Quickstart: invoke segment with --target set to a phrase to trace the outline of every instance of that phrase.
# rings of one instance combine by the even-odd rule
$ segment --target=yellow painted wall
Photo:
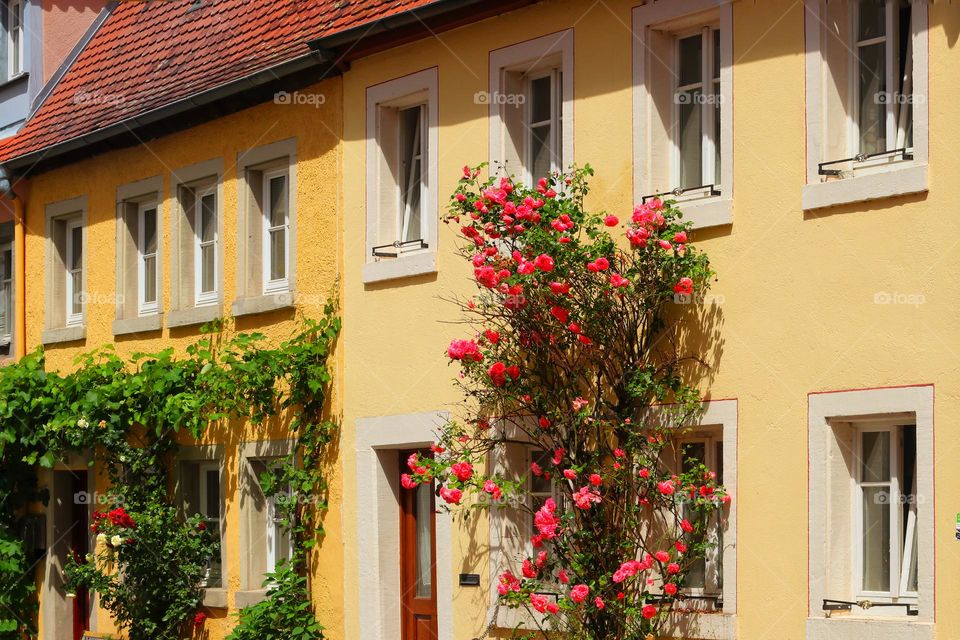
[[[296,188],[296,272],[297,312],[318,319],[340,271],[338,173],[341,90],[339,77],[300,90],[325,96],[324,104],[266,104],[137,146],[104,154],[30,178],[27,205],[27,349],[37,348],[44,325],[45,204],[79,196],[88,197],[86,342],[52,345],[46,348],[49,369],[70,370],[75,355],[112,342],[123,356],[136,351],[156,351],[171,345],[180,351],[199,337],[199,326],[165,329],[160,333],[113,337],[111,325],[115,315],[114,296],[116,288],[116,204],[117,186],[162,174],[164,183],[161,256],[163,308],[170,309],[171,216],[174,209],[170,172],[198,162],[222,157],[224,165],[222,215],[224,309],[227,314],[236,292],[238,187],[237,157],[240,152],[295,136],[298,162]],[[241,425],[219,426],[207,432],[203,442],[224,444],[227,496],[225,518],[229,604],[240,583],[239,496],[236,491],[239,465],[237,445],[244,440],[289,438],[285,426],[277,424],[257,430]],[[327,533],[317,559],[324,570],[313,583],[319,619],[330,629],[331,637],[342,637],[341,625],[343,601],[339,594],[342,562],[340,514],[334,507],[325,518]],[[236,319],[236,330],[264,332],[273,343],[289,337],[298,325],[291,311],[278,311]],[[207,624],[210,640],[220,640],[233,625],[233,611],[213,610]],[[330,489],[334,505],[342,488],[339,477],[332,469]],[[109,615],[101,613],[97,624],[100,630],[110,629]],[[339,393],[335,389],[332,414],[339,414]]]
[[[960,321],[954,308],[960,291],[955,277],[960,219],[955,214],[953,182],[960,171],[956,45],[960,28],[960,10],[946,3],[930,4],[930,194],[845,206],[814,214],[801,210],[801,188],[805,181],[804,4],[787,0],[742,1],[734,3],[734,222],[731,226],[697,232],[693,239],[710,255],[720,278],[713,290],[723,301],[715,376],[706,396],[739,399],[738,637],[747,640],[804,638],[807,607],[807,397],[809,392],[924,383],[935,383],[937,638],[960,637],[960,615],[952,605],[960,594],[960,548],[953,538],[953,514],[960,510],[960,467],[952,462],[960,446],[956,362],[960,349]],[[631,1],[598,3],[558,0],[541,3],[357,61],[344,78],[344,144],[343,161],[344,247],[345,435],[344,478],[356,477],[351,428],[363,417],[454,409],[459,400],[442,350],[463,328],[445,322],[458,319],[456,308],[438,297],[473,292],[468,266],[453,255],[454,232],[441,224],[437,274],[367,286],[363,284],[365,197],[365,87],[435,66],[439,77],[440,206],[453,190],[462,166],[488,160],[488,106],[474,103],[474,92],[488,90],[489,51],[567,28],[574,28],[575,163],[589,163],[597,170],[588,206],[625,215],[632,207]],[[357,577],[359,563],[368,561],[350,533],[358,519],[353,486],[344,485],[346,600],[362,603]],[[487,594],[455,587],[455,638],[465,640],[481,633]],[[470,537],[463,533],[454,538],[454,571],[486,572],[487,558],[467,553]],[[923,295],[920,306],[875,304],[877,292]],[[363,623],[362,606],[346,618],[347,637],[356,638]]]

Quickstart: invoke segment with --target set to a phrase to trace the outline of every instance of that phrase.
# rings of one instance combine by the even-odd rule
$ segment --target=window
[[[915,601],[917,592],[916,427],[911,426],[863,427],[857,435],[858,443],[856,486],[853,508],[856,518],[853,550],[859,566],[855,573],[857,598],[901,600],[906,598]]]
[[[223,277],[222,208],[223,204],[222,189],[223,160],[217,159],[199,163],[176,171],[172,177],[172,190],[175,195],[171,234],[171,310],[165,314],[165,325],[175,327],[202,324],[222,316]],[[256,233],[258,240],[262,234],[258,225]]]
[[[372,282],[432,272],[436,270],[437,212],[437,69],[430,69],[371,87],[367,91],[368,118],[367,169],[367,262],[364,268],[364,282]]]
[[[808,46],[807,71],[808,187],[804,192],[806,209],[926,190],[926,155],[927,3],[911,0],[848,0],[808,3],[807,36]],[[858,178],[861,186],[837,185]],[[889,171],[903,171],[897,176],[890,176]],[[816,188],[823,183],[832,186]]]
[[[67,310],[66,327],[83,324],[84,299],[83,256],[84,245],[83,238],[83,226],[81,220],[72,220],[64,224],[66,228],[65,287],[65,305]]]
[[[225,600],[225,595],[222,591],[226,583],[224,562],[225,552],[223,547],[225,526],[223,515],[223,485],[221,449],[217,447],[185,447],[179,452],[183,459],[180,461],[177,491],[184,517],[199,515],[211,535],[220,545],[220,549],[208,563],[202,585],[207,591],[204,602],[209,606],[224,606],[214,602],[208,602],[211,597]]]
[[[83,196],[46,205],[45,292],[44,316],[45,326],[41,339],[44,344],[81,340],[85,338],[85,317],[87,304],[86,285],[86,200]]]
[[[720,35],[719,29],[707,27],[692,34],[677,38],[675,110],[673,129],[676,133],[675,140],[675,183],[677,188],[684,190],[702,188],[708,184],[719,192],[721,159],[720,148]]]
[[[886,635],[915,639],[933,638],[934,566],[933,560],[934,522],[932,497],[934,472],[933,443],[933,386],[920,386],[819,393],[809,395],[809,598],[808,637],[817,640],[833,637],[865,638]]]
[[[196,192],[194,203],[195,253],[194,262],[195,268],[196,306],[213,304],[219,301],[218,282],[218,258],[217,199],[216,188],[210,186]]]
[[[264,293],[289,290],[288,276],[289,240],[288,195],[288,176],[286,170],[277,170],[265,174],[263,181],[264,194],[263,199],[265,206],[263,221],[263,245],[266,249],[266,258],[263,262],[263,271]]]
[[[573,142],[572,31],[568,30],[497,50],[491,53],[490,90],[485,98],[490,110],[491,132],[491,162],[502,167],[505,173],[514,175],[529,184],[555,171],[564,171],[573,160]]]
[[[263,574],[275,572],[278,562],[291,558],[292,545],[289,527],[284,525],[285,519],[278,506],[282,509],[285,502],[293,499],[289,486],[279,487],[277,492],[270,496],[266,496],[260,486],[260,478],[269,471],[272,460],[257,459],[250,462],[256,489],[257,509],[258,521],[254,526],[260,529],[259,539],[254,535],[253,544],[249,551],[254,554],[261,554],[264,559]]]
[[[528,477],[528,486],[532,503],[530,507],[530,524],[528,528],[528,538],[538,533],[534,523],[534,514],[546,503],[547,499],[555,498],[552,482],[545,474],[538,476],[531,472]],[[552,458],[552,452],[532,449],[529,452],[529,463],[525,468],[530,470],[535,462],[540,468],[549,470],[553,467]]]
[[[294,302],[296,278],[296,138],[289,138],[244,151],[238,157],[238,174],[244,177],[239,188],[240,208],[237,227],[237,270],[236,297],[232,304],[232,315],[239,316],[267,312],[291,307]]]
[[[719,517],[714,517],[712,522],[707,524],[706,541],[712,545],[704,557],[688,572],[684,586],[694,595],[722,595],[723,587],[723,524]],[[687,473],[701,466],[716,472],[719,482],[723,484],[723,439],[718,429],[683,439],[680,443],[679,450],[681,472]],[[693,524],[703,526],[699,516],[688,504],[683,504],[684,516]]]
[[[683,3],[654,2],[634,8],[635,43],[634,48],[634,169],[637,198],[668,197],[682,201],[685,213],[697,227],[722,225],[732,222],[732,110],[726,107],[732,102],[732,9],[707,0],[693,0]]]
[[[221,526],[220,501],[221,503],[220,472],[219,464],[215,462],[209,462],[198,465],[199,481],[199,512],[207,528],[219,543]],[[221,576],[221,561],[219,557],[215,557],[210,560],[207,568],[203,587],[222,587]]]
[[[13,246],[10,242],[0,244],[0,357],[11,356],[12,349],[14,318],[13,264]]]
[[[140,205],[138,209],[138,266],[139,296],[138,303],[140,316],[157,313],[158,309],[158,280],[157,259],[158,237],[158,217],[157,206],[153,203]]]
[[[3,80],[11,79],[23,73],[24,49],[23,26],[23,11],[24,7],[23,0],[6,0],[0,8],[2,12],[4,37],[3,52],[6,60],[0,72]]]

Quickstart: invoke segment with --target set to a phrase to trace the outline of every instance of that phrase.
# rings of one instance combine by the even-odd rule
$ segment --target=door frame
[[[356,509],[356,533],[352,556],[358,579],[357,594],[345,593],[348,599],[362,592],[372,606],[363,608],[362,619],[356,619],[360,640],[379,640],[383,638],[401,638],[400,584],[398,511],[399,507],[400,483],[399,450],[427,448],[436,440],[435,435],[449,417],[448,412],[431,412],[356,419],[356,505],[362,505]],[[454,577],[452,517],[448,512],[439,512],[435,517],[437,624],[439,640],[454,640],[453,593]]]

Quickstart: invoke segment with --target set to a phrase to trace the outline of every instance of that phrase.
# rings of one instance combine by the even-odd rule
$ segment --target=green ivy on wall
[[[170,475],[181,433],[199,439],[210,424],[241,420],[260,427],[270,417],[283,416],[298,446],[290,457],[264,475],[265,491],[289,485],[295,495],[311,497],[288,501],[284,519],[296,542],[292,563],[279,569],[267,602],[294,600],[300,626],[314,634],[258,636],[263,637],[323,637],[311,606],[307,573],[310,553],[322,532],[321,519],[326,506],[325,461],[337,432],[326,403],[332,378],[329,357],[342,327],[334,303],[328,303],[320,320],[305,319],[291,338],[271,347],[262,333],[231,333],[218,321],[201,329],[201,338],[186,349],[186,357],[176,358],[173,349],[121,359],[111,346],[80,356],[72,373],[47,372],[43,351],[39,350],[0,371],[0,505],[0,640],[34,637],[37,608],[32,568],[17,534],[31,504],[47,500],[37,481],[37,467],[52,468],[69,453],[82,453],[110,478],[112,506],[129,515],[135,526],[104,524],[111,535],[102,534],[102,542],[118,535],[125,545],[98,544],[98,549],[114,549],[107,567],[92,554],[68,565],[68,588],[89,587],[101,593],[101,601],[131,640],[183,638],[191,632],[202,594],[196,574],[216,547],[210,536],[198,535],[198,520],[178,514],[171,493]],[[163,531],[174,544],[159,548]],[[175,571],[158,571],[178,563],[187,568]]]

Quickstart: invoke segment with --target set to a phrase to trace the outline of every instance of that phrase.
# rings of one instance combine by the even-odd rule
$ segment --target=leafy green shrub
[[[34,631],[30,623],[37,609],[33,576],[20,540],[5,529],[0,529],[0,640],[19,640]]]
[[[261,602],[241,610],[239,614],[239,623],[226,640],[319,640],[324,638],[322,627],[315,619],[309,597],[309,592],[306,578],[298,573],[290,563],[283,563],[278,565],[276,572],[269,575],[265,584],[268,588],[267,598]]]

